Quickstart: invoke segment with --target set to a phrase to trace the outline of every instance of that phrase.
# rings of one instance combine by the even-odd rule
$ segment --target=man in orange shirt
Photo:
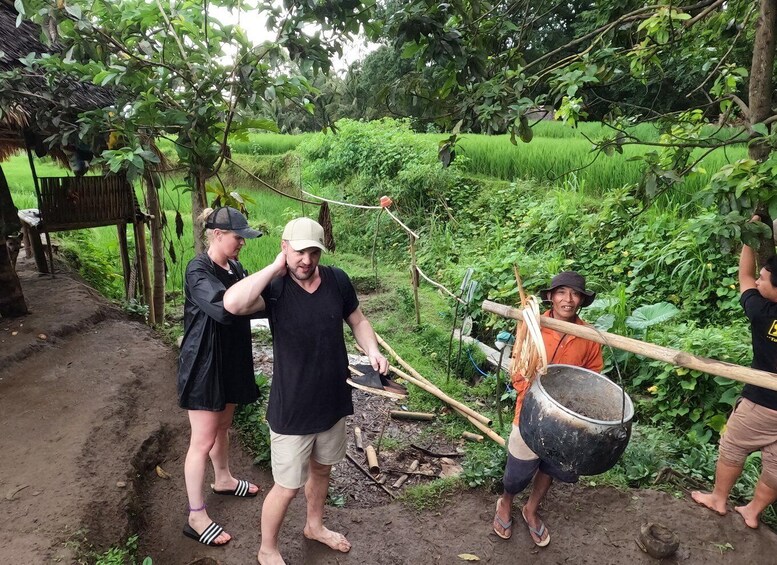
[[[549,461],[541,459],[528,447],[522,438],[518,427],[520,411],[525,394],[530,384],[521,374],[512,374],[512,383],[517,395],[514,421],[508,443],[508,458],[503,480],[504,492],[497,502],[493,525],[494,532],[503,539],[509,539],[512,534],[511,508],[514,497],[525,489],[533,479],[534,484],[528,500],[521,513],[535,544],[542,548],[550,543],[550,533],[538,514],[538,508],[554,479],[570,483],[576,482],[578,477],[572,473],[564,471]],[[595,293],[586,289],[584,277],[573,271],[564,271],[553,277],[550,287],[539,292],[543,301],[550,303],[551,307],[544,315],[568,322],[583,325],[587,324],[577,316],[580,308],[590,305],[595,297]],[[578,366],[600,373],[603,368],[601,346],[591,341],[543,327],[541,330],[549,364],[565,364]]]

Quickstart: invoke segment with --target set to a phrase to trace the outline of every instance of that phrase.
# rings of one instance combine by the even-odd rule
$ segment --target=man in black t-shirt
[[[264,310],[268,316],[273,337],[274,367],[267,417],[271,432],[271,454],[274,486],[264,499],[261,522],[261,545],[257,558],[262,565],[275,565],[284,563],[278,547],[278,535],[289,504],[303,486],[307,502],[307,518],[303,534],[343,553],[350,550],[350,542],[340,533],[329,530],[323,524],[324,505],[327,496],[331,467],[345,456],[346,438],[345,417],[353,413],[350,387],[347,383],[348,361],[343,332],[343,320],[349,325],[357,342],[366,353],[373,368],[385,375],[389,363],[379,351],[376,337],[369,322],[360,310],[355,291],[347,275],[339,269],[319,265],[321,253],[325,251],[323,227],[309,218],[299,218],[287,223],[282,236],[282,249],[273,263],[230,287],[224,296],[224,308],[234,314],[248,314]]]
[[[714,487],[712,493],[692,492],[692,498],[698,503],[722,515],[726,514],[728,496],[741,473],[746,459],[751,452],[762,451],[762,470],[751,501],[747,505],[734,508],[741,515],[749,528],[758,528],[759,518],[764,509],[777,500],[777,391],[747,384],[744,388],[721,438]],[[743,246],[739,264],[740,302],[751,324],[753,355],[752,368],[777,373],[777,257],[771,257],[762,268],[757,279],[755,275],[756,269],[755,252],[748,246]],[[756,216],[753,221],[761,220]]]

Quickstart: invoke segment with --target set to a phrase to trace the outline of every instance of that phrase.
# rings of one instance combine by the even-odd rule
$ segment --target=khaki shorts
[[[270,430],[271,448],[271,463],[274,482],[287,489],[298,489],[303,487],[307,481],[310,458],[322,465],[333,465],[341,461],[345,457],[347,439],[345,418],[341,418],[331,429],[316,434],[304,435],[286,435],[278,434]]]
[[[719,455],[727,464],[738,466],[744,464],[749,454],[761,450],[762,460],[762,471],[761,478],[770,488],[777,489],[777,411],[756,404],[745,398],[740,398],[733,412],[728,420],[725,431],[720,442]]]

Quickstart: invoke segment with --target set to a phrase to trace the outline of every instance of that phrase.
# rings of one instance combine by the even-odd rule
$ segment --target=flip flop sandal
[[[355,388],[371,393],[395,399],[405,399],[407,395],[407,389],[381,374],[370,365],[354,365],[348,369],[353,373],[352,377],[347,379],[347,383]]]
[[[513,521],[511,517],[507,522],[502,520],[498,514],[501,502],[501,498],[496,501],[496,510],[494,518],[494,522],[502,528],[505,532],[504,534],[500,533],[494,526],[493,529],[494,533],[502,539],[507,540],[511,538]]]
[[[528,522],[522,509],[521,513],[528,529],[532,535],[532,541],[539,547],[543,547],[547,546],[550,542],[550,534],[542,520],[538,529],[531,527]],[[547,532],[548,535],[547,538],[543,539],[543,535]],[[541,540],[539,542],[534,539],[534,536]]]
[[[183,534],[188,537],[208,546],[213,546],[218,547],[228,544],[231,539],[221,545],[214,542],[224,531],[223,527],[213,522],[208,526],[200,535],[187,523],[183,529]]]
[[[246,480],[238,480],[237,486],[232,490],[216,490],[212,484],[211,486],[213,494],[241,497],[256,497],[260,491],[250,492],[250,483]]]

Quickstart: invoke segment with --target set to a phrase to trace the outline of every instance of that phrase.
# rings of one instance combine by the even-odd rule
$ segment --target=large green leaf
[[[679,313],[679,309],[672,304],[667,302],[661,302],[656,304],[642,306],[634,310],[631,315],[626,318],[626,325],[632,329],[643,330],[655,325],[666,321],[674,317]]]

